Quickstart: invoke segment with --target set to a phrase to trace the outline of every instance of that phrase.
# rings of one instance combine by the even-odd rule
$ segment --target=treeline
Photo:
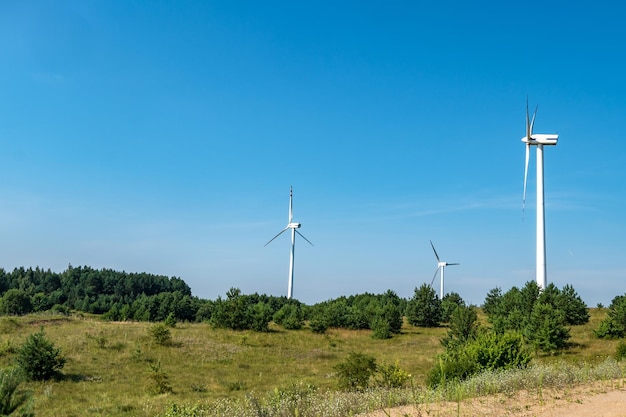
[[[128,273],[105,269],[98,270],[87,266],[77,268],[70,265],[64,272],[58,273],[38,268],[16,268],[11,272],[0,269],[0,314],[18,315],[51,310],[63,313],[73,310],[97,314],[109,314],[127,319],[144,320],[159,320],[163,314],[176,310],[182,320],[193,319],[193,305],[198,304],[198,300],[192,297],[190,288],[181,278],[143,273]]]

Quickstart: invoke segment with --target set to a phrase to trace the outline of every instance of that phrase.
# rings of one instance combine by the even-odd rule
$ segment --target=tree
[[[406,316],[409,323],[415,326],[426,327],[435,327],[439,326],[441,315],[441,302],[437,296],[434,289],[430,285],[422,284],[422,286],[415,289],[414,295],[407,304]]]
[[[66,360],[61,354],[60,349],[54,346],[55,345],[46,338],[42,327],[39,332],[31,334],[17,351],[16,361],[18,365],[29,379],[34,380],[41,381],[50,379],[58,374],[65,364]]]
[[[455,309],[459,306],[465,306],[465,302],[459,294],[455,292],[445,294],[443,298],[441,303],[442,313],[441,322],[449,322],[452,314]]]
[[[607,339],[622,338],[626,336],[626,294],[620,296],[616,296],[612,301],[608,309],[606,318],[601,322],[599,326],[594,332],[597,337]]]
[[[529,322],[524,330],[524,334],[527,340],[537,349],[547,353],[554,353],[563,349],[567,346],[567,341],[570,337],[569,330],[566,326],[565,314],[560,310],[547,303],[539,302],[534,307]]]
[[[564,312],[567,324],[574,325],[580,325],[588,323],[590,318],[589,311],[587,306],[571,285],[567,284],[562,289],[556,300],[556,307]]]
[[[464,344],[475,338],[478,332],[478,320],[476,310],[474,306],[459,305],[452,313],[449,324],[449,330],[445,338],[441,340],[442,343],[445,347],[450,348]]]
[[[289,330],[298,330],[302,328],[304,323],[303,314],[301,307],[297,304],[289,303],[282,306],[273,316],[273,321],[278,324]]]
[[[22,315],[30,313],[32,310],[32,305],[30,297],[26,291],[14,288],[7,290],[0,300],[0,313],[7,315]]]
[[[483,312],[488,315],[494,313],[498,305],[502,298],[502,292],[501,288],[497,287],[490,290],[487,295],[482,307]]]

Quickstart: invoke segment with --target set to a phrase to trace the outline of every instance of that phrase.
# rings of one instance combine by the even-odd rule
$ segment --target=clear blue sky
[[[521,211],[524,159],[525,100],[540,106],[534,131],[561,134],[558,145],[545,150],[545,171],[548,280],[560,287],[570,283],[591,307],[626,292],[626,228],[624,210],[626,195],[626,60],[626,6],[616,1],[511,2],[229,1],[7,1],[0,3],[0,267],[39,266],[61,272],[70,264],[182,277],[197,296],[213,299],[235,286],[247,293],[286,294],[290,240],[286,235],[264,248],[264,244],[287,224],[289,187],[294,186],[294,218],[314,247],[297,240],[294,297],[309,304],[344,295],[391,290],[410,298],[415,287],[431,280],[437,264],[428,241],[432,239],[442,259],[462,265],[446,268],[446,289],[478,305],[496,285],[506,289],[535,279],[535,167],[532,153],[525,220]]]

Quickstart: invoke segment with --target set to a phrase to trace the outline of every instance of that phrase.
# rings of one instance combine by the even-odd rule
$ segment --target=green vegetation
[[[560,290],[551,284],[543,292],[533,283],[504,292],[498,288],[490,290],[482,309],[467,305],[457,293],[447,294],[441,302],[432,288],[422,284],[408,301],[400,298],[393,292],[354,295],[307,306],[295,300],[256,294],[245,295],[235,288],[213,301],[194,298],[183,280],[143,274],[131,274],[70,267],[64,273],[19,268],[8,274],[0,270],[0,347],[0,369],[18,369],[16,383],[0,386],[0,393],[13,392],[4,403],[16,413],[50,416],[107,415],[118,416],[220,416],[343,416],[392,405],[453,398],[480,393],[532,386],[538,368],[542,373],[538,384],[562,376],[560,369],[572,366],[585,369],[585,375],[624,375],[626,349],[618,331],[625,328],[626,296],[615,297],[609,309],[589,310],[569,285]],[[486,374],[493,379],[489,386],[484,379]],[[609,329],[600,340],[601,329]]]
[[[60,349],[56,347],[53,343],[46,339],[44,331],[42,326],[39,332],[30,334],[17,352],[16,359],[17,364],[29,379],[37,381],[45,381],[57,376],[65,364],[66,360],[61,354]]]
[[[611,339],[624,338],[626,335],[626,293],[625,295],[617,296],[612,300],[607,313],[607,317],[603,320],[595,331],[596,336],[600,338]]]
[[[44,326],[46,339],[59,348],[67,360],[61,377],[42,382],[22,382],[21,389],[32,392],[36,416],[56,416],[109,415],[113,416],[162,415],[175,403],[181,409],[203,409],[203,415],[219,415],[216,410],[223,410],[222,415],[254,415],[254,400],[261,410],[273,410],[269,415],[296,415],[278,413],[297,408],[302,417],[309,408],[311,415],[348,415],[368,407],[415,402],[411,385],[417,397],[422,396],[428,373],[440,360],[436,357],[446,351],[440,340],[452,331],[452,327],[422,328],[405,323],[401,332],[386,340],[372,339],[373,330],[351,330],[330,328],[323,334],[313,333],[306,324],[301,330],[287,330],[271,322],[269,332],[239,331],[212,327],[209,323],[179,323],[175,328],[165,327],[171,332],[172,342],[169,346],[155,343],[149,331],[156,323],[142,322],[107,322],[99,316],[76,314],[69,316],[38,313],[19,317],[0,317],[0,346],[6,347],[0,357],[0,368],[14,364],[18,349],[36,328]],[[557,356],[535,355],[525,370],[516,371],[530,376],[529,369],[554,363],[559,367],[572,366],[590,374],[608,358],[614,358],[619,341],[597,339],[592,331],[605,318],[606,310],[592,310],[589,324],[571,327],[568,354]],[[352,351],[375,358],[376,370],[370,377],[368,390],[362,393],[347,391],[339,394],[340,380],[336,366],[346,361]],[[436,389],[445,392],[465,382],[451,380]],[[473,308],[482,327],[488,324],[482,312]],[[245,413],[228,414],[227,409],[250,410]],[[499,356],[494,353],[487,364],[494,363]],[[488,387],[495,384],[504,377],[499,375]]]
[[[568,325],[581,325],[587,323],[590,317],[586,306],[571,286],[565,286],[563,290],[559,290],[554,284],[550,284],[542,292],[534,281],[529,281],[521,290],[515,287],[503,294],[499,288],[491,290],[485,299],[484,308],[494,332],[500,334],[510,331],[523,333],[530,344],[536,349],[548,353],[555,353],[567,347],[567,342],[570,336]]]
[[[339,380],[339,388],[347,390],[364,390],[369,387],[370,378],[373,376],[377,368],[375,357],[357,352],[350,352],[346,360],[336,365],[335,370],[336,368]]]
[[[33,403],[31,393],[19,389],[24,380],[23,372],[19,369],[14,367],[4,369],[0,369],[0,416],[18,415],[23,417],[32,416]]]
[[[442,314],[441,301],[437,296],[434,289],[431,286],[424,284],[418,288],[415,288],[414,296],[408,301],[406,312],[407,319],[409,323],[415,326],[426,327],[438,327],[442,319]]]

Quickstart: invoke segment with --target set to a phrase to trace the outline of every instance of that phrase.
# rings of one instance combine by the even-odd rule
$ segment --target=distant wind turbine
[[[313,244],[297,230],[301,227],[300,223],[293,222],[292,195],[292,187],[290,187],[289,217],[287,226],[283,229],[275,236],[269,241],[264,245],[266,246],[283,233],[291,228],[291,242],[290,261],[289,270],[288,293],[287,298],[290,299],[292,298],[293,283],[294,265],[295,245],[295,235],[296,233],[301,236],[304,240],[313,246]]]
[[[456,265],[460,265],[460,263],[450,263],[441,261],[433,244],[431,240],[430,242],[433,250],[438,263],[438,265],[431,282],[431,286],[432,286],[437,275],[437,272],[441,271],[440,276],[440,301],[443,297],[444,293],[444,270],[446,266]]]
[[[520,140],[526,144],[526,151],[524,180],[523,203],[522,209],[524,213],[525,205],[526,191],[530,150],[530,146],[533,145],[537,147],[537,166],[536,175],[537,187],[536,246],[536,280],[539,288],[544,289],[547,284],[546,255],[545,240],[545,215],[544,192],[544,173],[543,150],[543,145],[556,145],[558,140],[558,134],[533,134],[533,128],[538,107],[537,105],[531,121],[529,117],[528,104],[527,98],[526,119],[526,136]]]

